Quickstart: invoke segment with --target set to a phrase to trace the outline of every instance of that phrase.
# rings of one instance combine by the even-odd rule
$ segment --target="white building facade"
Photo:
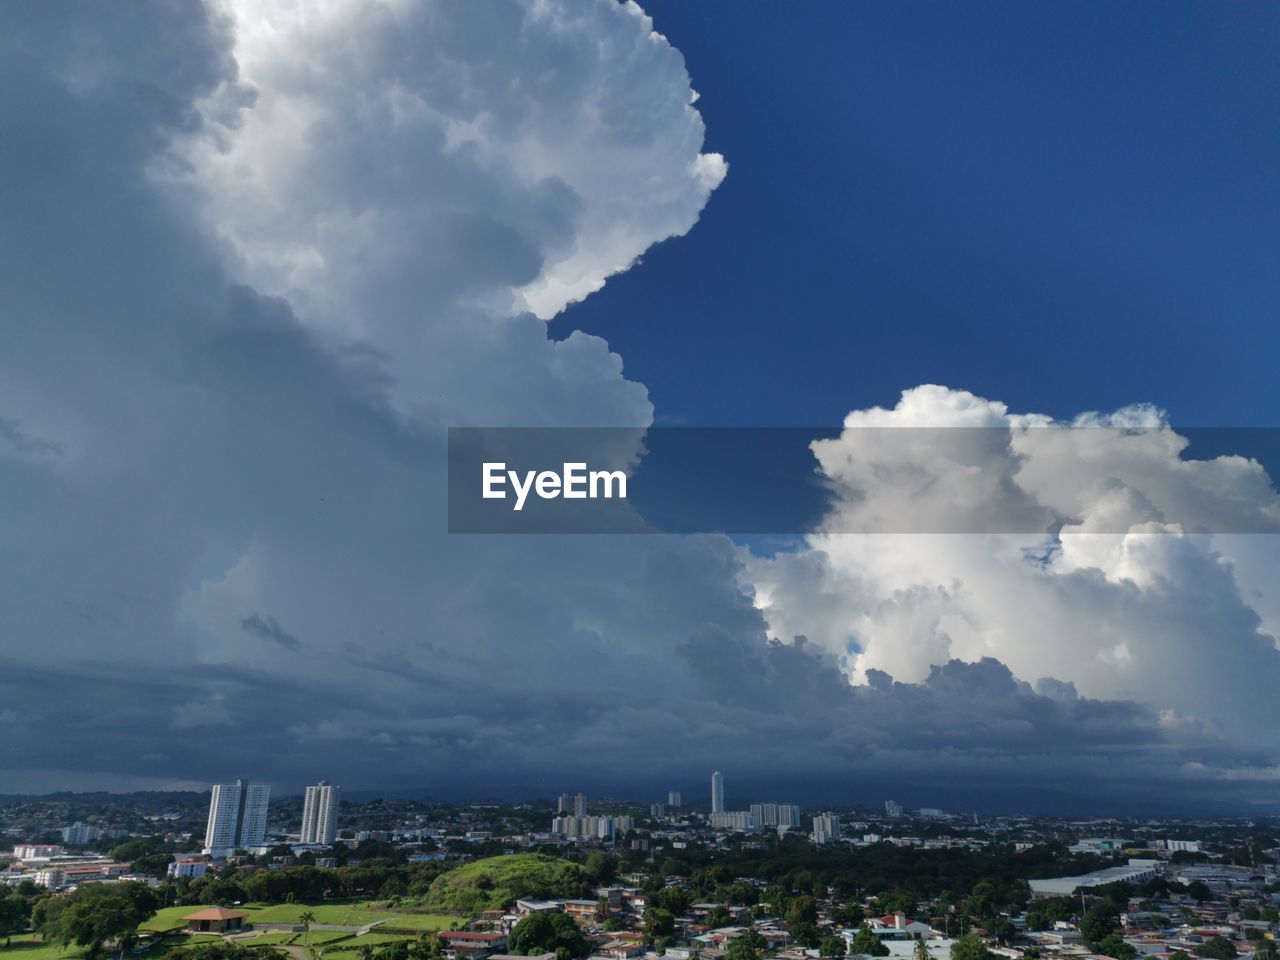
[[[270,787],[264,784],[254,784],[244,780],[238,780],[231,784],[218,784],[213,786],[205,840],[204,853],[221,858],[236,850],[261,846],[265,840]]]

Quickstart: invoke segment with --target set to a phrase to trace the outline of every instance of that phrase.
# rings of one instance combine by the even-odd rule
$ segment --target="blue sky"
[[[707,149],[723,152],[731,170],[691,232],[648,251],[642,268],[624,274],[553,322],[557,336],[577,327],[601,335],[624,357],[627,375],[648,385],[660,424],[831,424],[854,407],[894,404],[901,389],[933,381],[1057,416],[1149,400],[1184,425],[1276,425],[1280,230],[1280,8],[1273,4],[722,3],[709,0],[655,0],[644,5],[658,28],[684,54],[707,126]]]

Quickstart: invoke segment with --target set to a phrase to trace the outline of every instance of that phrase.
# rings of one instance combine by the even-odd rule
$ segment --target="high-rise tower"
[[[306,788],[302,819],[301,842],[305,844],[315,844],[332,845],[336,837],[340,790],[337,786],[330,785],[327,781],[321,779],[320,784]]]

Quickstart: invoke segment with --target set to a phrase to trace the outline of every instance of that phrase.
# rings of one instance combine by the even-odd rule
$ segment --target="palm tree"
[[[299,917],[300,922],[305,923],[304,946],[309,946],[310,925],[316,921],[316,916],[314,912],[310,910],[306,910],[301,913]]]
[[[914,950],[914,960],[932,960],[931,955],[927,946],[923,940],[917,940]]]

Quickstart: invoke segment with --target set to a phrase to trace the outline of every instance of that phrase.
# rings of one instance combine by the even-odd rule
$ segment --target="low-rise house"
[[[213,907],[198,911],[183,917],[189,931],[193,932],[222,934],[239,931],[246,928],[247,913],[220,907]]]

